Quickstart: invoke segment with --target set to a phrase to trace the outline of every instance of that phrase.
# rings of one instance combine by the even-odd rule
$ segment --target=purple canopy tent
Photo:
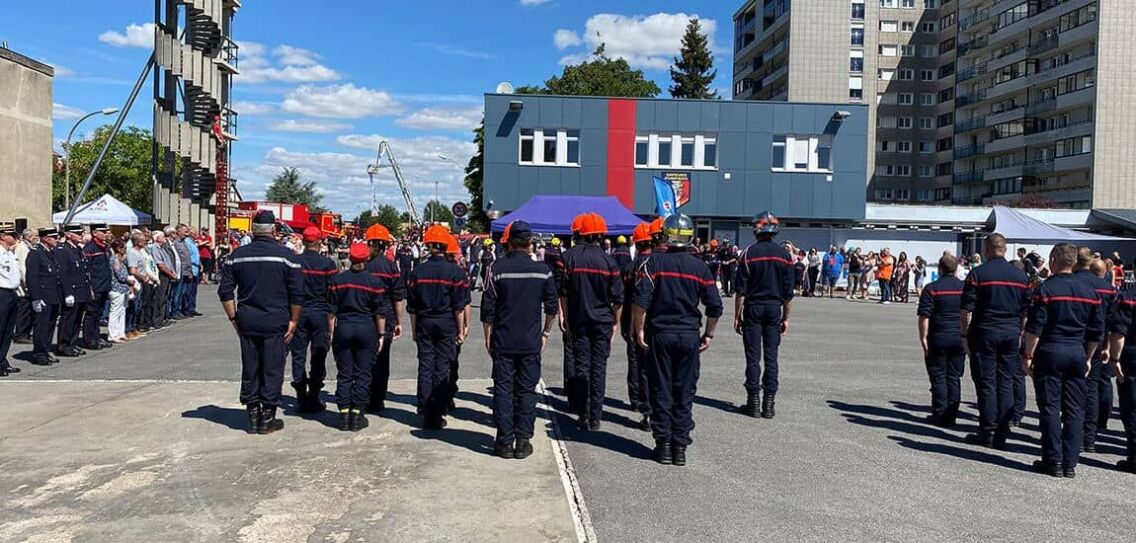
[[[509,223],[516,220],[523,220],[529,224],[535,233],[565,235],[571,234],[571,222],[577,215],[588,212],[596,213],[604,217],[611,235],[631,234],[636,226],[644,222],[628,210],[615,196],[579,196],[536,195],[511,213],[491,222],[492,232],[502,232]]]

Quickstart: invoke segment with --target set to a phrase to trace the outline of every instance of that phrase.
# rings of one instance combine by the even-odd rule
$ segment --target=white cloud
[[[482,107],[477,107],[458,110],[428,107],[412,113],[395,121],[398,126],[421,130],[469,131],[476,127],[482,119]]]
[[[303,66],[307,66],[317,64],[317,60],[322,57],[318,54],[306,49],[285,45],[281,45],[272,50],[282,64],[286,65]]]
[[[279,45],[272,50],[274,61],[268,58],[268,48],[262,44],[254,42],[239,42],[240,52],[240,73],[237,77],[240,82],[253,84],[271,82],[309,83],[335,81],[341,79],[341,75],[335,70],[320,63],[321,56],[309,50],[288,45]]]
[[[290,119],[269,124],[268,128],[272,130],[286,132],[313,133],[329,133],[346,131],[351,129],[351,124],[313,120],[294,120]]]
[[[302,114],[314,117],[354,119],[398,114],[401,110],[401,105],[386,92],[347,84],[320,87],[310,86],[302,86],[288,92],[280,107],[285,111]]]
[[[240,116],[253,116],[266,115],[274,112],[276,108],[275,104],[266,102],[256,102],[238,101],[233,104],[233,108]]]
[[[553,36],[554,43],[558,50],[563,50],[569,47],[577,46],[581,44],[582,40],[576,32],[566,29],[558,29]]]
[[[545,4],[552,0],[520,0],[520,5],[525,6],[533,6]]]
[[[604,13],[595,15],[587,20],[584,31],[580,32],[581,42],[588,50],[566,55],[560,60],[560,64],[573,64],[587,59],[597,46],[604,43],[606,55],[612,58],[623,58],[634,67],[656,70],[664,70],[670,67],[673,59],[680,51],[682,37],[690,18],[698,16],[684,13],[658,13],[647,16],[628,16]],[[715,50],[716,20],[699,18],[703,33],[707,33],[711,50]],[[565,38],[561,36],[562,28],[553,36],[558,48]]]
[[[155,23],[145,23],[140,25],[134,24],[127,25],[125,34],[114,31],[106,31],[98,36],[99,41],[118,47],[129,47],[152,48],[154,43]]]
[[[70,120],[77,119],[83,116],[84,112],[77,108],[58,103],[53,103],[53,118],[57,120]]]
[[[496,55],[451,45],[431,42],[416,42],[413,46],[432,50],[445,55],[487,60],[496,58]]]
[[[243,57],[263,57],[266,53],[266,47],[262,44],[255,42],[238,41],[237,43],[239,50],[239,54]]]
[[[52,65],[54,72],[54,76],[57,78],[64,78],[77,76],[75,71],[69,68],[61,65]]]

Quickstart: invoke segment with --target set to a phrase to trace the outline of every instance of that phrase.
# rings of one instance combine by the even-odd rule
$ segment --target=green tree
[[[377,214],[372,214],[371,210],[367,210],[360,214],[354,223],[363,230],[374,224],[381,224],[386,227],[391,232],[392,236],[399,236],[402,232],[404,223],[409,222],[409,218],[408,214],[404,212],[400,213],[396,208],[388,204],[379,206]]]
[[[436,200],[430,200],[422,211],[422,219],[427,222],[431,222],[451,224],[454,218],[452,213],[448,207]]]
[[[153,202],[151,174],[151,155],[152,137],[149,131],[133,126],[123,128],[115,138],[84,197],[84,204],[105,194],[109,194],[136,209],[152,213]],[[72,142],[69,150],[71,190],[72,200],[77,196],[110,132],[112,127],[108,125],[97,128],[89,139]],[[53,175],[53,210],[64,210],[65,175],[62,170]]]
[[[660,92],[658,85],[646,78],[642,70],[633,70],[625,59],[612,59],[606,56],[605,48],[602,43],[595,51],[591,60],[587,60],[577,65],[566,66],[560,76],[553,76],[545,82],[546,92],[557,95],[627,97],[649,98],[656,97]]]
[[[470,159],[465,171],[466,175],[463,183],[470,195],[468,227],[472,232],[487,232],[489,221],[484,208],[483,195],[484,181],[483,177],[484,119],[479,126],[474,129],[474,137],[473,142],[477,147],[477,152]]]
[[[322,212],[326,210],[320,205],[322,197],[317,191],[315,182],[301,182],[301,174],[297,168],[286,167],[274,177],[266,192],[267,201],[291,204],[306,204],[311,212]]]
[[[713,67],[714,59],[709,47],[707,34],[703,33],[698,19],[691,17],[682,40],[680,55],[674,59],[674,64],[670,70],[671,79],[675,83],[669,88],[672,98],[701,99],[718,99],[718,94],[710,88],[717,74]]]

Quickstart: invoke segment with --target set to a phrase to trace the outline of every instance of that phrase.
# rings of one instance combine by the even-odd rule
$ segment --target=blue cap
[[[516,220],[509,224],[505,236],[509,239],[516,239],[527,240],[532,237],[532,231],[531,227],[527,222],[520,220]]]
[[[256,213],[253,219],[252,224],[261,224],[274,225],[276,221],[274,213],[270,210],[261,210]]]

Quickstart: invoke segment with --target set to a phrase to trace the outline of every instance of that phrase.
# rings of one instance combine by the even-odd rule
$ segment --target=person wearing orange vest
[[[890,249],[884,248],[881,253],[876,275],[880,288],[880,303],[886,305],[890,304],[892,295],[891,288],[891,280],[894,272],[895,260],[893,256],[891,256]]]

